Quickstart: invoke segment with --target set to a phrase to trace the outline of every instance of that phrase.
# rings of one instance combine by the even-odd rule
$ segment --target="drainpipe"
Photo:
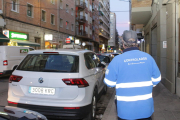
[[[2,13],[4,10],[3,11],[4,7],[3,9],[4,1],[5,0],[2,0]]]
[[[176,67],[177,69],[176,64],[177,66],[176,61],[176,57],[177,53],[176,48],[176,42],[177,44],[176,39],[177,41],[176,34],[176,27],[177,29],[176,24],[177,21],[176,20],[177,15],[176,17],[176,0],[175,1],[175,93],[176,95],[176,90],[177,76],[177,72],[176,74],[177,70]]]

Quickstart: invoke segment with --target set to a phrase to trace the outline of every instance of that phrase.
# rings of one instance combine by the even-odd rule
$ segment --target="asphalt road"
[[[114,88],[108,88],[108,90],[106,94],[107,95],[102,95],[99,100],[97,104],[97,113],[96,117],[97,119],[95,120],[100,120],[102,117],[108,104],[111,97],[114,91]],[[9,77],[0,77],[0,106],[6,106],[7,104],[8,88],[8,81]]]

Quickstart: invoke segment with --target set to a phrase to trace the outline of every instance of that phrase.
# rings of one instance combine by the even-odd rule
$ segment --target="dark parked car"
[[[109,55],[103,54],[97,54],[97,55],[99,58],[101,62],[105,62],[107,66],[108,66],[112,59]]]
[[[47,120],[47,118],[43,115],[37,112],[25,109],[15,107],[7,106],[0,106],[0,120]]]

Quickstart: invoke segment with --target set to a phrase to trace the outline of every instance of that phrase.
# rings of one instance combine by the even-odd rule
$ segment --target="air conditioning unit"
[[[0,11],[0,15],[4,14],[3,13],[1,9]]]
[[[0,28],[4,27],[5,23],[4,19],[0,18]]]

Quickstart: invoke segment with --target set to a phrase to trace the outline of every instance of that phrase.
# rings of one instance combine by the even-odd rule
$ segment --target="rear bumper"
[[[12,74],[13,71],[11,70],[5,70],[2,72],[0,72],[0,76],[7,75],[8,74]]]
[[[44,115],[49,119],[72,119],[70,120],[75,119],[82,119],[86,117],[90,112],[91,108],[91,105],[87,105],[87,106],[80,107],[80,109],[63,109],[63,107],[59,107],[43,106],[34,105],[26,104],[19,104],[21,103],[16,104],[12,104],[8,103],[9,106],[14,106],[27,109],[35,111],[40,113]]]

